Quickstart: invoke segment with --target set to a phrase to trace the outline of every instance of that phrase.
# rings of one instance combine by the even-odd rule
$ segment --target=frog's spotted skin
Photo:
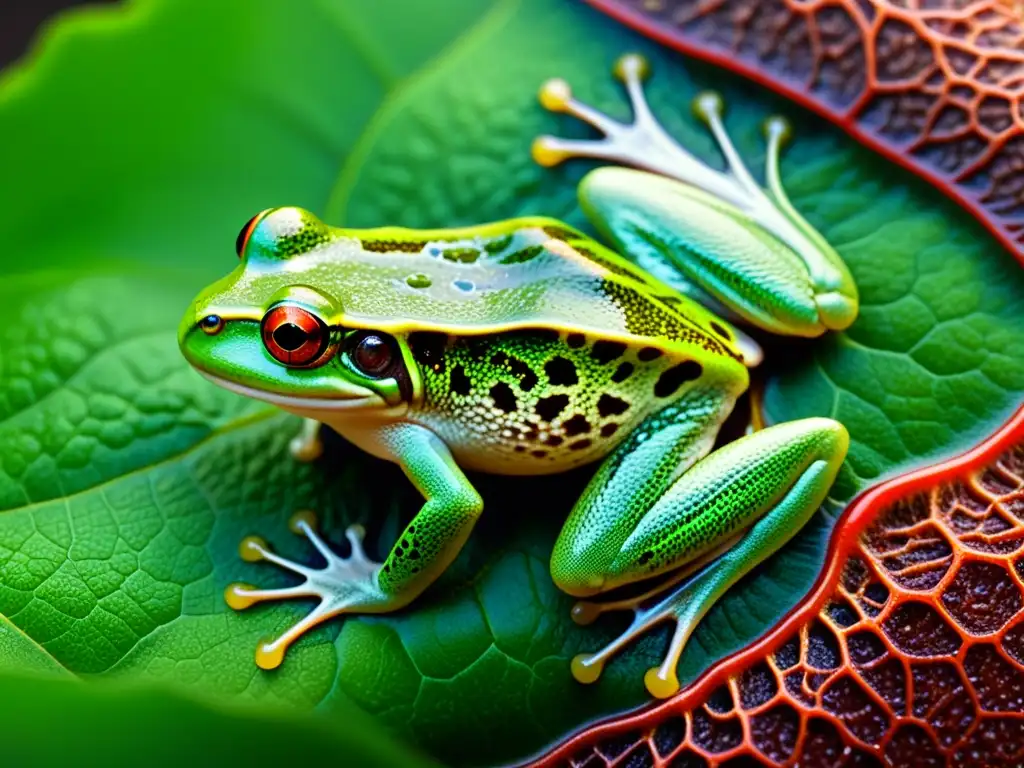
[[[231,584],[225,598],[233,608],[302,596],[320,598],[315,610],[257,650],[257,664],[269,669],[282,663],[288,646],[312,626],[342,612],[392,612],[417,598],[457,556],[484,507],[463,468],[522,475],[556,472],[601,460],[591,481],[571,511],[551,555],[551,576],[563,591],[584,598],[647,579],[663,580],[636,599],[577,604],[572,616],[585,624],[607,610],[632,607],[636,617],[626,632],[602,650],[573,659],[572,672],[581,682],[595,681],[608,658],[658,621],[674,621],[677,627],[664,662],[644,678],[653,695],[666,696],[678,689],[675,666],[690,634],[706,612],[729,587],[791,538],[823,501],[848,450],[846,429],[831,419],[809,419],[765,428],[712,452],[718,430],[749,383],[747,368],[761,357],[756,344],[692,296],[767,330],[808,337],[849,325],[856,313],[856,291],[841,259],[790,205],[776,173],[782,123],[769,122],[768,190],[756,186],[725,134],[717,98],[702,95],[697,104],[727,159],[727,171],[713,171],[673,142],[654,121],[639,89],[643,61],[627,55],[616,68],[634,103],[636,121],[625,127],[575,101],[562,81],[547,84],[540,95],[545,106],[585,119],[607,134],[600,143],[540,139],[533,151],[547,165],[578,153],[625,160],[674,178],[620,168],[598,168],[580,183],[581,204],[600,230],[635,261],[630,261],[555,219],[528,217],[468,228],[419,231],[390,227],[362,230],[332,228],[300,208],[273,208],[254,217],[238,236],[239,267],[198,296],[181,323],[179,342],[188,361],[216,383],[311,419],[292,443],[296,458],[314,459],[321,451],[314,425],[324,422],[366,451],[399,464],[426,501],[381,564],[367,559],[360,546],[361,529],[350,529],[351,557],[332,554],[305,513],[292,522],[326,561],[316,569],[280,557],[259,537],[243,541],[242,558],[269,562],[302,576],[302,583],[273,591]]]
[[[413,411],[410,417],[430,428],[447,444],[462,466],[507,474],[538,474],[562,471],[603,456],[654,411],[680,396],[703,373],[700,364],[693,360],[679,361],[652,346],[634,347],[621,342],[590,338],[583,334],[525,330],[479,337],[447,338],[442,335],[413,337],[410,344],[421,367],[424,383],[424,403]]]

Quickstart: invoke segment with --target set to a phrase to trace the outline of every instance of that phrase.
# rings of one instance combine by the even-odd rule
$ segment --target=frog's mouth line
[[[215,384],[229,391],[248,397],[267,402],[287,410],[314,411],[332,411],[354,409],[364,409],[374,407],[383,408],[387,405],[384,400],[375,394],[362,395],[345,398],[311,398],[283,395],[244,385],[209,373],[199,368],[195,368],[201,375]]]

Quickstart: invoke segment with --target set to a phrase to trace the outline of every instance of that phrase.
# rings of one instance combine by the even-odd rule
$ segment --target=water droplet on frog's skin
[[[432,256],[439,256],[441,252],[440,248],[436,247],[431,247],[428,252]]]
[[[417,273],[408,276],[405,281],[410,287],[420,289],[430,287],[432,283],[431,279],[426,275],[422,273]]]
[[[473,282],[466,280],[461,279],[453,281],[453,286],[462,291],[467,292],[473,291],[475,287]]]

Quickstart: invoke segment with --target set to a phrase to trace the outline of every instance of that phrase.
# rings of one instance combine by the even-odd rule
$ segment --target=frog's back
[[[464,337],[535,327],[561,332],[573,331],[633,345],[656,346],[671,355],[719,356],[735,361],[743,360],[728,327],[711,313],[590,238],[556,220],[531,216],[468,229],[422,230],[391,228],[349,230],[326,227],[312,234],[306,221],[297,225],[293,252],[289,254],[289,237],[278,236],[274,266],[248,263],[224,297],[229,303],[234,293],[240,305],[252,306],[257,296],[294,283],[296,276],[330,294],[343,310],[337,322],[346,327],[371,328],[395,334],[425,329]]]

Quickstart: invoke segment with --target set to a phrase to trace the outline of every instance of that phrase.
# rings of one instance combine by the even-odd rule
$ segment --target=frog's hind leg
[[[557,584],[574,595],[591,596],[619,586],[686,569],[694,574],[653,605],[642,609],[638,603],[654,595],[652,591],[632,601],[618,601],[609,607],[634,609],[635,617],[626,632],[599,651],[574,658],[573,673],[582,683],[597,680],[607,659],[657,624],[673,620],[677,626],[662,665],[649,670],[644,680],[651,694],[664,698],[679,689],[675,668],[688,639],[707,611],[734,583],[787,542],[822,504],[847,451],[848,437],[844,427],[829,419],[807,419],[771,427],[740,439],[707,456],[652,497],[643,478],[636,479],[641,489],[633,495],[628,532],[617,526],[601,535],[579,536],[579,530],[593,529],[600,513],[588,501],[602,494],[589,488],[565,528],[578,533],[571,547],[557,545],[551,568]],[[604,609],[585,603],[576,607],[574,617],[592,620]]]
[[[625,85],[634,111],[633,123],[622,124],[573,99],[569,86],[562,80],[549,81],[540,91],[541,104],[553,111],[568,113],[596,127],[605,136],[598,140],[567,140],[546,136],[536,139],[532,155],[541,165],[552,165],[574,156],[593,157],[631,165],[653,173],[612,166],[591,171],[580,184],[580,202],[586,213],[619,249],[653,274],[699,300],[702,292],[746,322],[773,333],[811,337],[850,326],[858,312],[858,295],[853,279],[838,253],[795,209],[782,186],[778,165],[781,147],[790,130],[782,118],[769,118],[764,125],[767,147],[764,189],[747,169],[724,127],[722,98],[708,91],[695,97],[692,109],[709,128],[726,162],[725,171],[711,168],[672,139],[656,121],[644,97],[642,83],[648,69],[645,61],[635,54],[621,57],[614,72]],[[665,263],[675,266],[683,280],[666,278]]]

